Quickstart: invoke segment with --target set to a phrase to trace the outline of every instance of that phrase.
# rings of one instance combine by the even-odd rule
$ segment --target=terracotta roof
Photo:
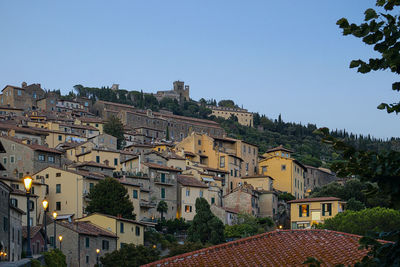
[[[208,186],[202,182],[198,180],[192,176],[184,175],[177,175],[178,183],[179,183],[184,186],[194,187],[207,188],[208,188]]]
[[[22,145],[24,145],[34,150],[39,151],[49,152],[52,153],[63,154],[63,152],[55,149],[50,148],[45,146],[34,144],[26,144],[22,142],[22,140],[13,137],[7,136],[1,136],[0,139],[2,138],[7,139],[14,142],[18,143]]]
[[[285,151],[290,153],[294,153],[294,151],[284,148],[281,144],[280,146],[267,150],[266,153],[268,153],[276,151],[281,151],[279,150]]]
[[[18,126],[18,125],[14,123],[15,124],[6,123],[2,122],[1,124],[0,122],[0,129],[5,130],[15,130],[16,132],[23,133],[31,134],[36,135],[43,136],[47,136],[48,134],[42,131],[28,127]]]
[[[321,197],[317,198],[312,198],[298,199],[289,201],[286,203],[295,203],[312,202],[316,202],[333,201],[339,201],[342,199],[335,197]]]
[[[86,235],[99,236],[105,236],[115,238],[117,238],[117,236],[111,232],[97,226],[89,222],[83,221],[77,221],[73,222],[57,222],[57,225],[60,225],[71,230],[80,234]]]
[[[41,224],[36,226],[31,226],[30,233],[30,237],[33,238],[34,238],[34,237],[42,228]],[[27,239],[27,226],[23,226],[22,229],[22,234],[23,238]]]
[[[181,170],[174,168],[166,166],[164,166],[152,163],[142,163],[146,166],[153,169],[157,169],[164,170],[168,171],[181,172]]]
[[[88,161],[90,162],[84,162],[75,164],[74,167],[76,167],[91,166],[96,167],[110,169],[115,169],[114,167],[99,163],[92,161]]]
[[[130,223],[137,224],[144,226],[146,226],[146,225],[135,220],[128,219],[124,218],[111,215],[101,213],[97,212],[93,213],[88,215],[89,218],[91,215],[97,214],[101,216],[103,216],[114,219]]]
[[[95,117],[97,118],[95,118],[83,117],[78,119],[82,122],[91,123],[104,123],[102,119],[100,118]]]
[[[258,178],[269,178],[273,180],[275,179],[270,176],[266,175],[251,175],[249,176],[242,176],[241,179],[245,179]]]
[[[163,259],[143,266],[304,266],[303,262],[309,257],[313,257],[323,262],[320,266],[334,266],[338,264],[351,265],[360,260],[367,254],[367,249],[359,250],[359,245],[358,241],[361,236],[327,230],[313,229],[305,230],[278,230],[249,237],[191,252]],[[385,244],[388,241],[380,241]]]

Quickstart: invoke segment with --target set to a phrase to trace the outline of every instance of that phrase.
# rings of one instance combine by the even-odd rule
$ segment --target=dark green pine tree
[[[98,184],[91,190],[88,196],[90,200],[89,204],[86,209],[87,212],[92,213],[97,212],[110,215],[117,216],[121,216],[128,219],[135,219],[134,208],[132,203],[129,199],[128,193],[124,186],[119,183],[120,182],[113,178],[107,178],[103,180],[100,180]]]
[[[122,149],[124,147],[125,143],[124,131],[124,127],[121,121],[118,117],[113,116],[111,117],[110,117],[104,125],[104,132],[113,136],[117,138],[117,147],[118,149]]]
[[[196,214],[188,231],[188,241],[195,242],[200,242],[204,244],[206,243],[217,244],[224,242],[224,226],[221,220],[220,220],[211,212],[209,203],[203,198],[197,198],[195,206],[196,210]]]

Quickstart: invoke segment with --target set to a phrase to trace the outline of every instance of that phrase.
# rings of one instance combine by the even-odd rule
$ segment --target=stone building
[[[32,174],[48,166],[60,167],[62,166],[61,161],[63,152],[58,150],[35,144],[27,144],[20,140],[12,137],[1,136],[0,141],[7,152],[7,154],[2,156],[1,161],[6,170],[0,172],[3,176],[12,177],[10,176],[22,178],[25,174]]]
[[[1,181],[0,182],[0,252],[7,253],[9,258],[10,238],[10,193],[12,190],[12,188],[8,186],[8,185]]]
[[[34,84],[28,85],[24,81],[20,87],[10,85],[6,85],[2,91],[0,95],[0,105],[5,106],[16,108],[22,108],[25,110],[35,110],[37,107],[37,100],[44,98],[46,92],[42,89],[40,84]]]
[[[182,103],[185,101],[189,101],[190,99],[190,90],[189,85],[185,86],[183,81],[175,81],[173,84],[173,90],[161,91],[157,91],[157,94],[154,96],[156,97],[158,101],[160,101],[164,98],[168,98],[175,99],[180,103]]]
[[[246,213],[254,216],[258,216],[260,210],[259,207],[259,197],[260,193],[252,188],[251,186],[239,186],[241,187],[236,187],[233,191],[224,196],[223,202],[225,207],[235,210],[239,212]]]
[[[25,214],[25,212],[20,209],[13,206],[11,206],[10,211],[10,250],[9,261],[17,261],[21,259],[21,254],[23,250],[22,233],[22,219]]]
[[[238,108],[220,107],[209,105],[206,107],[212,110],[212,114],[210,115],[213,115],[217,117],[221,117],[225,119],[229,119],[232,115],[237,117],[239,124],[250,127],[254,125],[253,117],[253,113],[247,111],[249,110],[246,109]]]
[[[206,133],[209,135],[222,137],[225,133],[218,123],[213,121],[188,117],[159,112],[153,112],[150,110],[145,111],[134,108],[133,106],[103,101],[97,101],[92,107],[92,113],[105,119],[114,116],[119,117],[124,125],[133,129],[141,127],[150,128],[159,132],[159,138],[162,139],[168,128],[169,140],[179,141],[185,138],[193,132],[202,133]]]
[[[47,111],[56,111],[56,105],[58,100],[60,96],[58,93],[54,92],[46,92],[45,96],[42,98],[37,100],[37,106],[38,110]]]
[[[311,191],[317,187],[321,187],[336,180],[337,179],[336,174],[328,169],[320,167],[318,168],[311,166],[306,165],[307,170],[304,183],[306,193],[310,193]]]
[[[64,222],[56,221],[56,238],[54,238],[54,222],[50,223],[47,228],[47,235],[52,243],[56,240],[57,248],[60,248],[59,236],[62,236],[61,250],[65,256],[66,255],[67,266],[75,267],[82,266],[94,266],[96,263],[97,257],[101,257],[108,253],[110,253],[117,249],[117,236],[112,232],[97,226],[89,222],[85,222],[81,221],[77,222]],[[95,252],[98,248],[100,251],[99,255]]]

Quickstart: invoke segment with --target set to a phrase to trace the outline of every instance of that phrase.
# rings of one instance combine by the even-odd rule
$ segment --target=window
[[[190,196],[190,189],[186,189],[186,196]]]
[[[45,156],[41,154],[38,155],[38,160],[41,161],[45,161]]]
[[[161,173],[161,182],[164,183],[165,183],[165,173]]]
[[[86,255],[86,263],[89,263],[89,257],[90,256]]]
[[[124,223],[120,222],[120,233],[124,233]]]
[[[3,228],[4,232],[8,232],[8,217],[4,217],[3,220]]]
[[[308,217],[309,215],[309,205],[303,204],[301,205],[299,205],[299,217]]]
[[[92,190],[94,187],[94,183],[89,183],[89,190]]]
[[[50,242],[51,246],[55,247],[54,246],[54,236],[50,236]]]
[[[109,250],[109,241],[105,240],[102,240],[102,249],[105,250]]]
[[[15,156],[10,156],[10,163],[14,163],[15,161]]]
[[[61,209],[61,202],[56,202],[56,210],[60,211]]]
[[[17,90],[17,95],[20,96],[22,95],[22,91],[21,90]]]
[[[15,144],[12,144],[11,146],[11,150],[15,151]]]
[[[61,177],[61,173],[56,173],[56,177]],[[48,178],[48,175],[46,175],[46,178]]]
[[[90,241],[89,237],[86,237],[85,240],[85,247],[88,248],[90,247]],[[88,256],[87,257],[88,259]]]
[[[192,206],[188,205],[185,205],[185,212],[188,213],[192,212]]]
[[[3,157],[3,164],[7,164],[7,157]]]
[[[100,156],[96,156],[96,163],[100,163]]]
[[[35,98],[36,100],[37,96],[36,92],[35,91],[33,94],[33,98]]]
[[[198,145],[201,145],[201,140],[198,140]]]
[[[54,156],[48,156],[48,162],[50,163],[54,163],[55,161],[55,160]]]
[[[161,188],[161,198],[164,199],[165,199],[165,188]]]
[[[212,197],[211,200],[211,204],[214,204],[215,202],[215,197]]]
[[[58,135],[58,141],[62,141],[62,135]]]
[[[117,166],[118,164],[118,158],[114,158],[114,165]]]
[[[203,197],[203,190],[200,190],[199,195],[201,197]]]
[[[136,236],[140,236],[140,227],[138,226],[137,225],[135,229],[136,235]]]
[[[331,216],[332,214],[332,204],[330,203],[324,203],[326,204],[322,204],[322,216]]]
[[[136,199],[138,198],[138,191],[137,190],[133,190],[133,198]]]
[[[18,207],[18,199],[13,198],[9,199],[11,200],[11,205],[15,207]]]
[[[284,164],[282,165],[281,166],[281,170],[284,171],[286,170],[286,165]]]
[[[30,200],[29,203],[29,210],[32,211],[34,210],[35,205],[34,201]]]
[[[249,163],[246,163],[246,171],[250,170],[249,169]]]
[[[56,193],[61,193],[61,184],[56,184]]]
[[[220,158],[220,168],[224,168],[225,166],[225,158],[226,157],[222,156]]]

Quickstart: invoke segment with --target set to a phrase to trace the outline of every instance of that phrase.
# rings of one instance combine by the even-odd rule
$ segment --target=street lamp
[[[54,223],[54,236],[53,240],[54,240],[53,248],[56,249],[56,223],[57,213],[55,210],[52,215],[53,215]]]
[[[45,237],[44,250],[46,253],[47,249],[47,218],[48,204],[49,204],[47,200],[45,198],[42,202],[43,207],[44,211],[44,223],[45,233]]]
[[[99,257],[100,249],[96,249],[96,255],[97,253],[96,261],[96,265],[99,266]]]
[[[26,257],[28,258],[32,258],[31,244],[30,229],[30,202],[29,198],[31,193],[32,182],[32,178],[30,176],[26,176],[24,179],[24,185],[26,190],[27,202],[27,246]]]
[[[59,237],[60,247],[60,251],[62,248],[62,240],[63,238],[61,234]]]

